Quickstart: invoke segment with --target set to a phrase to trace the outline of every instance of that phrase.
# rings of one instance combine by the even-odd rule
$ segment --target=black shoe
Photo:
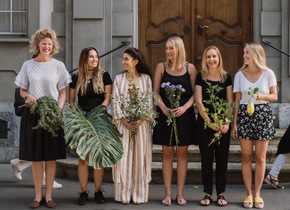
[[[102,191],[100,190],[97,191],[99,192],[95,192],[95,199],[96,203],[101,204],[107,203],[106,202],[106,200],[104,196],[103,195]]]
[[[88,199],[88,191],[85,191],[78,194],[80,195],[78,201],[78,205],[85,205],[87,203]]]

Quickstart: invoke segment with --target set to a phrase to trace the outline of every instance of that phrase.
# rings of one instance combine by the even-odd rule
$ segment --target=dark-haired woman
[[[134,204],[144,203],[148,201],[149,183],[151,179],[152,142],[151,141],[151,128],[149,120],[140,120],[132,122],[127,122],[125,110],[116,99],[123,93],[125,98],[129,97],[128,89],[130,88],[129,83],[132,82],[139,88],[139,91],[143,92],[152,90],[152,84],[148,67],[145,61],[143,54],[136,48],[129,48],[124,52],[122,63],[124,67],[125,71],[115,77],[113,85],[112,102],[112,108],[113,122],[117,127],[119,131],[123,136],[122,140],[123,142],[124,153],[122,158],[113,168],[113,177],[115,193],[115,200],[124,204],[129,204],[132,198]],[[153,101],[150,99],[148,106],[153,107]],[[133,131],[137,133],[133,136],[129,135]]]
[[[85,115],[89,112],[94,108],[100,105],[108,106],[111,100],[112,82],[111,78],[108,72],[104,71],[101,67],[100,62],[99,55],[96,49],[92,47],[88,47],[83,49],[80,55],[78,67],[78,73],[73,75],[69,93],[69,103],[74,104],[76,96],[78,96],[78,102],[79,106],[83,109]],[[86,162],[79,157],[78,171],[78,175],[81,189],[81,192],[78,201],[78,205],[84,205],[88,200],[87,181],[88,183],[88,166]],[[93,173],[95,186],[95,200],[97,203],[102,204],[106,202],[106,200],[103,195],[101,189],[104,173],[104,167],[99,169],[94,169]]]

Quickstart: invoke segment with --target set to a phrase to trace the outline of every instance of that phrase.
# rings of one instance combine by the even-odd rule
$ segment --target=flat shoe
[[[219,195],[217,198],[218,207],[219,206],[225,206],[228,204],[223,202],[225,201],[226,202],[227,202],[224,196],[223,195]],[[220,204],[219,202],[220,200]]]
[[[41,201],[34,200],[30,205],[30,208],[33,209],[40,207],[41,204],[45,203],[45,199],[46,198],[42,197]]]
[[[204,206],[209,206],[212,201],[212,200],[211,196],[207,195],[205,195],[203,199],[200,201],[204,201],[204,204],[200,202],[201,205]],[[207,205],[206,201],[209,200],[209,202]]]
[[[178,196],[177,194],[176,200],[177,204],[181,206],[185,206],[187,203],[187,202],[180,193]]]
[[[244,207],[247,208],[252,208],[253,206],[253,200],[252,196],[247,196],[244,200]]]
[[[162,201],[162,203],[161,201],[162,205],[166,206],[170,206],[171,204],[171,196],[169,195],[165,195],[165,196]]]
[[[256,197],[254,198],[255,202],[255,208],[262,209],[260,208],[264,208],[264,202],[262,198],[260,197]]]
[[[57,205],[56,204],[54,201],[50,200],[46,202],[46,206],[49,208],[53,208]]]

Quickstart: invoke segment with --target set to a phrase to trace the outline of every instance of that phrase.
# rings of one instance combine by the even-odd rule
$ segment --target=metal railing
[[[101,58],[119,49],[130,44],[130,41],[121,41],[121,45],[105,53],[101,55],[100,54],[100,58]],[[77,70],[77,68],[72,69],[74,70],[69,71],[69,73],[71,73]]]
[[[288,55],[286,56],[290,57],[290,54],[287,53],[276,47],[270,44],[272,43],[268,41],[262,41],[263,44],[267,45],[276,50],[283,54]]]

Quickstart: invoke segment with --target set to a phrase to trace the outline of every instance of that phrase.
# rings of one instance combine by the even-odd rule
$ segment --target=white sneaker
[[[61,189],[62,188],[62,184],[58,183],[59,182],[54,181],[53,185],[53,189]],[[46,188],[46,183],[47,182],[43,181],[42,186],[44,188]]]
[[[12,169],[13,169],[14,173],[14,174],[18,180],[22,180],[22,175],[21,177],[22,170],[19,169],[17,165],[18,161],[17,159],[14,159],[10,161]]]

